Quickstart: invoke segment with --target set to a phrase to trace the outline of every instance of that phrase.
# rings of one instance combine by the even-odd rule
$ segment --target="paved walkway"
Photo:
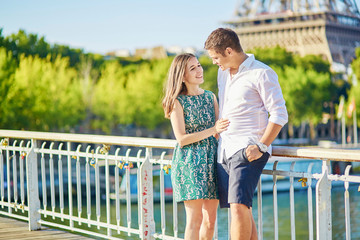
[[[76,240],[81,239],[79,240],[93,239],[86,237],[59,230],[52,229],[45,226],[41,226],[41,230],[33,231],[28,231],[28,223],[18,220],[1,216],[0,219],[0,239],[5,239],[9,240],[13,239],[20,240],[44,239],[42,240],[49,239],[53,240],[62,239],[72,239]]]

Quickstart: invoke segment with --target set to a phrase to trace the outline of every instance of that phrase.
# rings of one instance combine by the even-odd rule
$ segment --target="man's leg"
[[[254,161],[248,162],[244,148],[236,153],[230,158],[228,159],[229,165],[229,199],[231,211],[231,240],[252,240],[257,239],[257,232],[252,213],[252,201],[255,189],[259,180],[260,175],[269,157],[269,153],[264,153],[262,157]]]
[[[253,215],[252,214],[252,208],[250,208],[251,213],[252,217],[251,216],[252,220],[252,234],[250,239],[252,240],[256,240],[258,239],[258,235],[256,226]]]
[[[231,213],[231,230],[230,236],[231,234],[231,240],[248,240],[252,239],[253,229],[253,222],[254,222],[251,211],[251,208],[248,208],[246,205],[242,204],[235,203],[231,203],[230,205]],[[255,231],[256,233],[256,228]]]

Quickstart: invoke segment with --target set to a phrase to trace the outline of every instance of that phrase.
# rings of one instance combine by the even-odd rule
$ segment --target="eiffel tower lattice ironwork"
[[[278,45],[285,48],[289,51],[297,53],[303,56],[309,54],[321,55],[331,63],[340,63],[346,66],[350,63],[355,56],[355,48],[360,46],[360,14],[357,6],[355,0],[239,0],[236,6],[233,19],[224,23],[235,30],[239,36],[242,46],[246,51],[255,47],[272,47]]]

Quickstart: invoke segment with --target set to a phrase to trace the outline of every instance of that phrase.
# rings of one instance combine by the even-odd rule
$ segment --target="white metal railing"
[[[178,204],[172,203],[172,230],[165,223],[171,221],[166,215],[165,208],[168,200],[165,188],[165,177],[169,177],[166,172],[171,166],[171,158],[172,150],[176,144],[174,140],[147,138],[121,137],[80,134],[69,134],[0,130],[0,214],[28,221],[30,230],[40,229],[41,224],[108,239],[121,239],[127,236],[138,237],[142,239],[182,239],[179,234],[184,231],[178,229]],[[283,177],[289,178],[291,239],[296,239],[295,228],[295,199],[294,194],[295,178],[307,183],[308,223],[309,240],[314,238],[313,216],[316,215],[316,239],[332,239],[331,194],[332,182],[342,182],[344,186],[344,202],[346,231],[346,239],[351,239],[350,204],[348,188],[350,183],[360,184],[360,176],[350,175],[351,165],[347,166],[343,175],[332,174],[330,170],[330,161],[349,162],[360,162],[360,150],[341,150],[318,148],[302,148],[273,146],[274,163],[272,169],[264,169],[262,177],[263,181],[259,181],[257,192],[257,220],[259,239],[263,239],[263,225],[262,196],[266,176],[272,176],[271,184],[273,199],[274,239],[279,239],[278,210],[278,185]],[[284,160],[275,157],[295,158],[300,162],[304,159],[313,159],[322,162],[321,172],[313,173],[312,168],[313,164],[309,165],[306,171],[295,171],[295,161],[291,160],[290,170],[281,170],[277,168]],[[159,174],[160,210],[154,210],[154,200],[156,196],[153,173]],[[316,211],[313,213],[313,191],[316,195]],[[125,184],[125,193],[121,192],[120,181]],[[135,182],[137,193],[132,193],[132,186]],[[216,230],[215,239],[223,239]],[[316,182],[316,191],[313,190],[312,181]],[[156,211],[160,211],[160,217],[155,218]],[[135,181],[131,176],[137,176]]]

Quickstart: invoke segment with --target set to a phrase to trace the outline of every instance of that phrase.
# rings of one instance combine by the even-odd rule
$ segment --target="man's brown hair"
[[[242,52],[243,50],[241,46],[239,38],[237,34],[232,30],[228,28],[219,28],[215,30],[208,36],[208,37],[205,43],[204,47],[207,51],[211,49],[218,53],[224,55],[225,50],[229,47],[230,48],[237,52]]]

